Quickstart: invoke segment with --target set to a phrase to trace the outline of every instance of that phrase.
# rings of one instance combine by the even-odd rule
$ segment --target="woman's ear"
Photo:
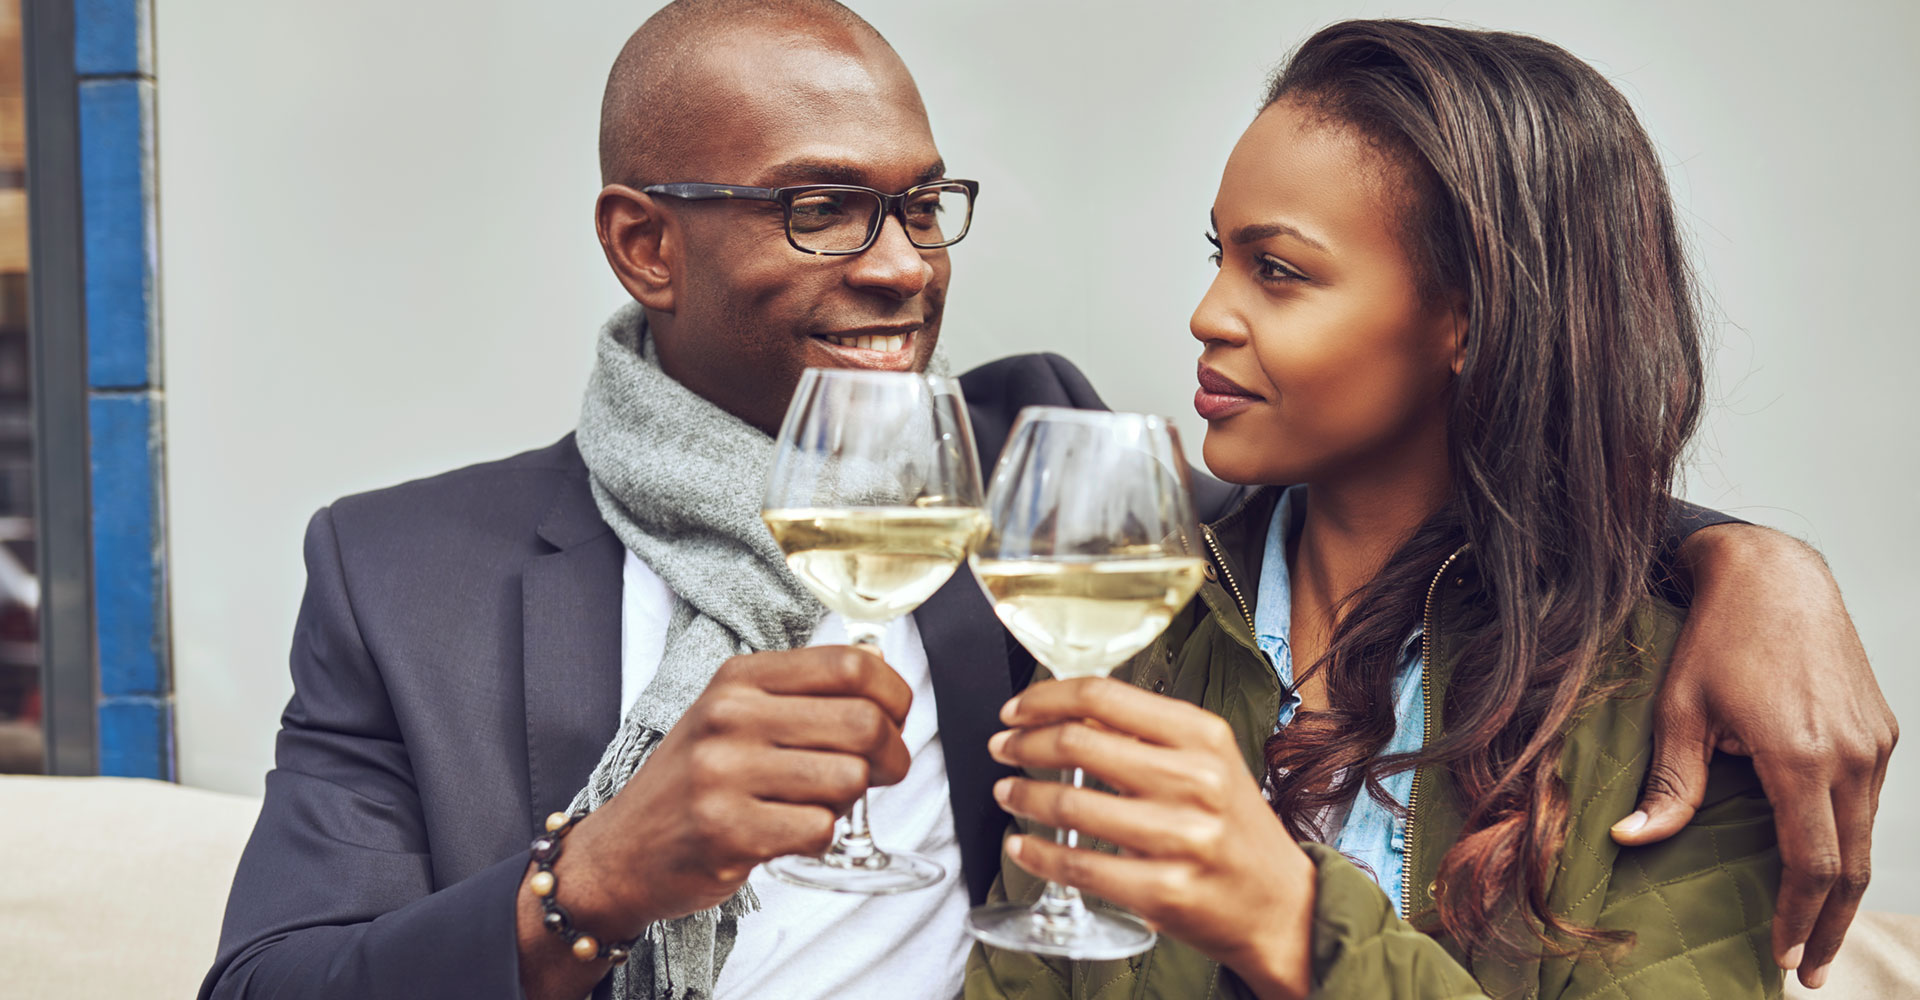
[[[651,311],[673,313],[675,300],[675,276],[681,265],[683,243],[677,221],[652,197],[626,185],[607,185],[595,201],[595,228],[607,259],[619,281],[636,301]]]
[[[1458,291],[1446,293],[1446,311],[1443,319],[1448,338],[1448,353],[1450,368],[1453,375],[1458,376],[1463,371],[1468,344],[1469,325],[1469,313],[1465,296]]]

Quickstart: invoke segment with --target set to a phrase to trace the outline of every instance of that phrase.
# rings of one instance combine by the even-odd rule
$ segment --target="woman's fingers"
[[[1058,783],[1006,777],[994,786],[994,796],[1008,812],[1054,828],[1071,829],[1113,844],[1136,855],[1149,858],[1212,858],[1220,853],[1227,834],[1227,823],[1219,814],[1203,809],[1169,805],[1163,802],[1124,798],[1099,791]]]
[[[989,740],[989,752],[999,762],[1032,770],[1069,770],[1078,766],[1096,778],[1130,795],[1207,803],[1217,802],[1223,782],[1214,777],[1220,765],[1206,757],[1192,752],[1148,744],[1136,738],[1078,721],[1066,721],[1036,728],[1001,731]]]
[[[1078,848],[1069,848],[1040,837],[1016,835],[1008,838],[1006,848],[1009,858],[1035,876],[1075,887],[1128,909],[1149,919],[1186,894],[1183,887],[1192,880],[1182,879],[1171,864],[1142,858],[1121,857]]]
[[[1158,695],[1110,678],[1080,678],[1034,684],[1003,706],[1000,720],[1011,727],[1033,728],[1070,720],[1093,720],[1117,732],[1161,746],[1232,750],[1236,745],[1229,725],[1219,716],[1178,699]]]

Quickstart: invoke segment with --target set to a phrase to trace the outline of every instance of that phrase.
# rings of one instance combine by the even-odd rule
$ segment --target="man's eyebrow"
[[[799,159],[783,162],[767,170],[760,179],[761,186],[772,187],[817,183],[871,186],[871,178],[866,170],[840,162]],[[936,161],[920,172],[913,183],[920,184],[941,178],[946,171],[943,161]]]
[[[1276,222],[1251,224],[1239,227],[1232,232],[1230,240],[1234,245],[1242,245],[1279,236],[1288,236],[1318,250],[1326,251],[1325,245],[1291,225]]]

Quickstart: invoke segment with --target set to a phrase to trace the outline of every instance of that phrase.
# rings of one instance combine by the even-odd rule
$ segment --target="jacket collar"
[[[536,531],[555,551],[528,561],[522,577],[523,674],[532,819],[536,825],[548,812],[564,809],[585,781],[619,726],[620,656],[623,546],[602,519],[592,498],[583,461],[569,436],[563,450],[570,467]]]

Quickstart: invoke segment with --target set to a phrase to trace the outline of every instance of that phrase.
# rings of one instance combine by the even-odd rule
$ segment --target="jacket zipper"
[[[1421,688],[1423,708],[1423,748],[1433,742],[1434,716],[1431,686],[1431,669],[1434,629],[1433,624],[1436,599],[1440,584],[1447,571],[1470,546],[1463,544],[1443,562],[1431,580],[1426,597],[1423,619],[1421,675]],[[1404,920],[1409,917],[1413,870],[1413,860],[1417,857],[1414,819],[1420,788],[1420,769],[1415,768],[1409,792],[1407,819],[1407,832],[1408,849],[1402,864],[1401,915]]]
[[[1246,623],[1250,632],[1255,629],[1254,620],[1249,608],[1227,565],[1216,538],[1210,526],[1203,526],[1202,530],[1219,571]]]

